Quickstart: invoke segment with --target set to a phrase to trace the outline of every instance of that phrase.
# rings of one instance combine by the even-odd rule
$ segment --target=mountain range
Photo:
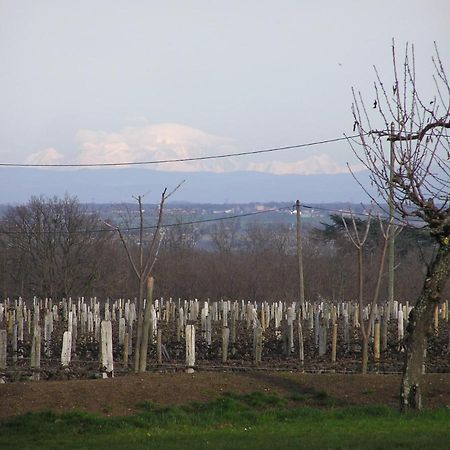
[[[368,198],[361,187],[350,174],[310,175],[279,175],[257,172],[242,172],[238,171],[221,173],[201,172],[168,172],[137,168],[80,169],[74,170],[60,169],[11,168],[3,167],[0,171],[1,182],[0,195],[0,204],[12,204],[26,202],[32,195],[61,196],[65,194],[76,195],[81,202],[108,203],[129,202],[135,195],[146,194],[149,202],[157,201],[164,187],[173,188],[185,179],[182,186],[170,200],[179,202],[214,203],[234,203],[284,201],[299,199],[305,203],[342,202],[368,202]],[[361,172],[356,175],[360,183],[367,189],[371,190],[368,172]]]

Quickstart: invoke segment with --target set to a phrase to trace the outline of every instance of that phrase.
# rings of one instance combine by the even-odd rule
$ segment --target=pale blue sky
[[[419,74],[428,86],[434,39],[438,44],[445,64],[450,66],[450,0],[306,1],[238,1],[38,0],[0,0],[0,161],[5,162],[75,162],[133,160],[239,151],[294,144],[342,136],[342,132],[351,132],[351,85],[361,88],[371,100],[374,63],[387,78],[390,74],[390,44],[393,36],[401,49],[407,41],[415,43]],[[191,169],[223,170],[227,169],[290,170],[302,173],[338,170],[354,158],[346,143],[243,159],[226,164],[192,165]],[[275,166],[261,164],[276,161]]]

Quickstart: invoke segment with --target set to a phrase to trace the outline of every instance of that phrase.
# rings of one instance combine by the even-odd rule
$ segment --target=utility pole
[[[296,232],[298,268],[299,286],[299,296],[301,316],[302,318],[304,317],[305,309],[304,280],[303,267],[302,244],[302,234],[301,207],[300,202],[298,199],[296,202]]]
[[[395,229],[393,225],[389,228],[388,259],[388,303],[390,314],[393,312],[394,298],[394,280],[395,250],[395,243],[394,239],[395,233]],[[389,219],[391,224],[393,224],[394,214],[394,185],[393,181],[394,173],[395,148],[394,129],[394,123],[391,123],[390,132],[391,137],[390,144],[390,152],[389,195]]]

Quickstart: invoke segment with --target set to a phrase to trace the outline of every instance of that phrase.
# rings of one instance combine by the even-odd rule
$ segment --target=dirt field
[[[8,383],[0,385],[0,417],[4,417],[21,414],[31,411],[52,410],[56,412],[76,410],[100,413],[106,415],[127,415],[136,412],[138,404],[147,401],[167,405],[209,400],[227,392],[245,393],[254,391],[275,392],[285,396],[300,396],[305,399],[305,405],[318,406],[328,405],[332,402],[337,405],[380,404],[397,407],[400,375],[376,375],[302,374],[294,372],[272,372],[250,371],[245,373],[215,372],[198,372],[193,374],[177,373],[150,373],[117,377],[113,379],[24,382]],[[450,407],[450,374],[430,374],[425,376],[423,388],[425,407]]]

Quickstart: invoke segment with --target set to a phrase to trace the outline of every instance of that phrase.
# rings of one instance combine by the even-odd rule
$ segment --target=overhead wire
[[[92,167],[110,167],[133,166],[152,165],[174,163],[190,162],[237,157],[284,151],[289,150],[315,146],[347,140],[361,136],[357,135],[347,136],[304,143],[286,146],[255,150],[232,153],[228,153],[216,155],[209,155],[194,157],[179,158],[155,160],[122,162],[100,163],[63,163],[59,164],[55,163],[12,163],[0,162],[0,167],[10,167],[41,168],[49,167],[50,168],[69,168]]]
[[[194,157],[178,158],[154,160],[120,162],[88,163],[14,163],[0,162],[0,167],[25,168],[71,168],[94,167],[107,167],[138,166],[190,162],[229,158],[276,152],[315,146],[349,140],[378,133],[377,129],[366,132],[350,135],[345,135],[341,137],[326,139],[304,143],[270,148],[266,149],[252,150],[240,152],[219,154],[220,155],[209,155]],[[398,133],[403,132],[399,129]]]
[[[83,164],[75,163],[60,164],[18,163],[0,163],[0,167],[51,168],[107,167],[133,166],[188,162],[236,157],[283,151],[320,145],[342,141],[360,137],[360,134],[356,134],[347,136],[292,145],[272,148],[216,155],[208,155],[196,157],[166,159],[164,160],[155,160],[128,162],[98,163],[87,163]],[[266,210],[240,214],[229,215],[217,218],[201,219],[182,222],[164,224],[163,227],[172,227],[186,225],[191,225],[207,223],[240,218],[290,209],[292,207],[283,207],[281,208],[274,208]],[[77,230],[73,233],[94,233],[120,231],[127,232],[140,230],[140,227],[127,227],[121,228],[113,226],[107,229]],[[313,209],[336,213],[351,213],[354,215],[367,217],[368,213],[356,213],[351,211],[339,210],[302,204],[302,208]],[[0,234],[22,234],[26,233],[25,231],[7,230],[0,230]],[[70,233],[66,230],[43,231],[43,233]],[[144,230],[156,229],[157,225],[143,226]],[[367,136],[370,132],[364,134]]]

